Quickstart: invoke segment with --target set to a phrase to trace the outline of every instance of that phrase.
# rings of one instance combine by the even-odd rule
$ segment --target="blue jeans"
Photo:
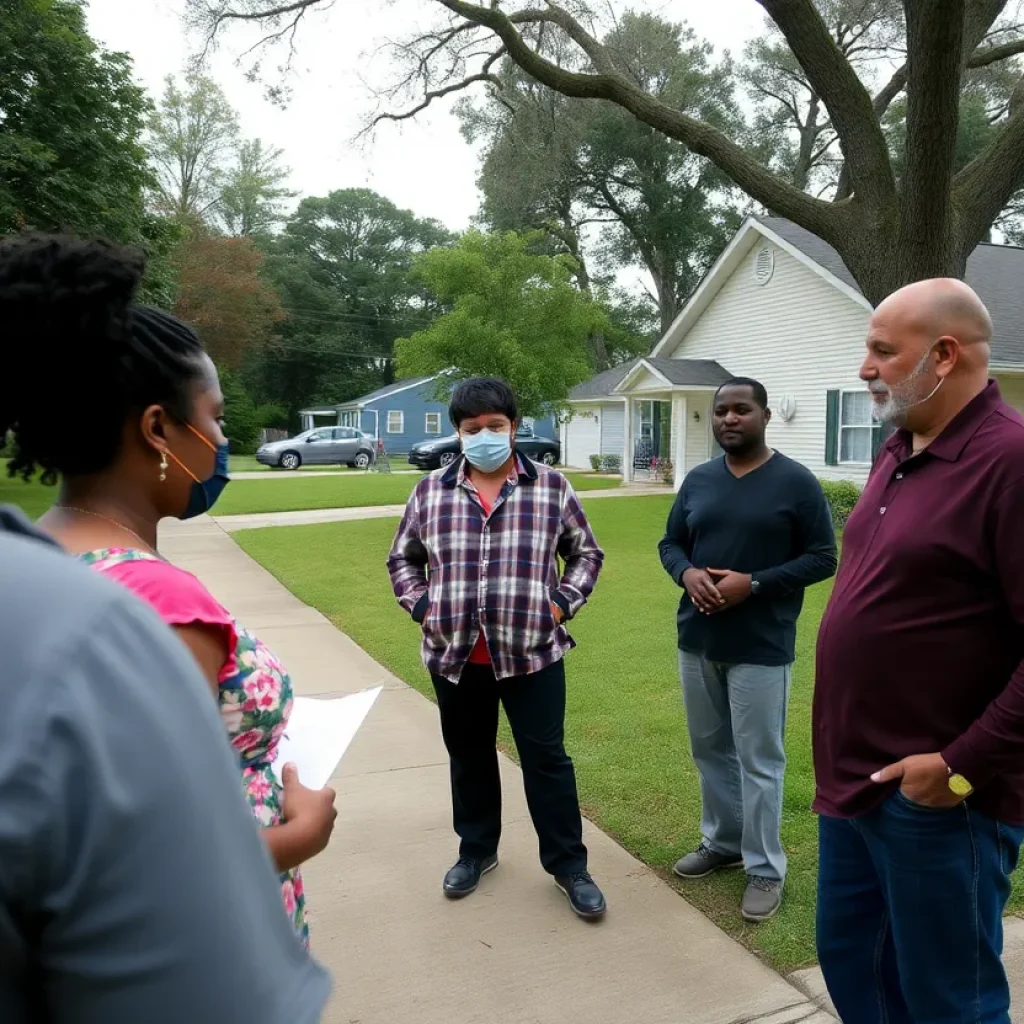
[[[897,791],[869,815],[850,821],[821,816],[819,828],[819,873],[817,915],[818,953],[828,990],[844,1024],[1009,1024],[1010,993],[1001,960],[1003,941],[1002,915],[1010,892],[1010,875],[1017,863],[1024,829],[1006,826],[963,805],[948,811],[918,807]]]
[[[784,735],[791,674],[790,666],[728,665],[710,662],[696,654],[680,652],[680,669],[692,755],[700,775],[702,802],[702,836],[712,850],[726,856],[742,856],[746,874],[784,882],[787,862],[780,838],[785,764]]]

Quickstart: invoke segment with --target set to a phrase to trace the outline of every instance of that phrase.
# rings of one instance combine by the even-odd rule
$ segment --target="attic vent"
[[[774,271],[774,250],[768,247],[760,249],[757,255],[754,264],[754,276],[757,283],[762,286],[766,285],[772,278]]]

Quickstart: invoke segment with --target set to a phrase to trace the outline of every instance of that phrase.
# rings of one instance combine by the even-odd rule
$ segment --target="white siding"
[[[618,456],[621,460],[624,446],[625,402],[603,403],[600,408],[601,427],[600,454]]]
[[[869,313],[788,253],[776,249],[774,273],[767,285],[759,285],[754,276],[754,262],[763,245],[759,243],[747,254],[673,354],[677,358],[714,359],[733,375],[755,377],[765,385],[773,412],[785,395],[796,401],[796,413],[788,424],[776,413],[768,430],[768,443],[808,466],[816,474],[826,478],[865,481],[869,466],[825,466],[826,393],[829,389],[864,388],[857,375],[863,356]],[[693,406],[691,402],[687,441],[687,460],[690,465],[708,458],[709,410],[701,410],[701,424],[692,423]]]
[[[574,414],[566,426],[566,440],[563,446],[563,464],[568,467],[586,469],[591,469],[590,455],[599,454],[602,411],[600,404],[577,404],[572,407]]]
[[[689,393],[687,407],[686,467],[687,471],[707,461],[709,457],[710,443],[710,428],[711,394]],[[699,422],[693,419],[696,412],[700,417]]]

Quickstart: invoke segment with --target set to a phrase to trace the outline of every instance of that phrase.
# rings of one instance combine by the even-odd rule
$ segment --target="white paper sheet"
[[[281,738],[273,768],[279,782],[285,764],[294,763],[298,770],[299,781],[311,790],[324,788],[382,690],[382,685],[346,697],[331,699],[296,697],[286,732]]]

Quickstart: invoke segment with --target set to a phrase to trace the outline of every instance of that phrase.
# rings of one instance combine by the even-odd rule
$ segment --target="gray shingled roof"
[[[995,328],[991,360],[998,364],[1024,364],[1024,248],[984,243],[977,247],[968,260],[966,280],[976,291],[990,312]],[[766,217],[757,220],[849,286],[860,291],[838,252],[831,246],[805,229],[785,219]]]
[[[717,362],[711,360],[659,358],[647,358],[646,362],[676,385],[702,386],[718,387],[733,376]]]
[[[372,401],[383,398],[397,391],[427,382],[434,377],[423,377],[421,378],[409,378],[396,381],[392,384],[360,397],[338,405],[337,408],[346,408],[358,405],[364,405]]]
[[[639,360],[635,359],[598,374],[594,377],[570,390],[569,401],[575,401],[593,399],[611,396],[618,385],[625,376],[636,364]]]
[[[716,362],[709,360],[695,360],[645,357],[645,361],[676,385],[705,386],[717,386],[733,376]],[[569,395],[569,401],[587,401],[612,396],[623,379],[641,360],[634,359],[597,375],[590,380],[572,389]]]

